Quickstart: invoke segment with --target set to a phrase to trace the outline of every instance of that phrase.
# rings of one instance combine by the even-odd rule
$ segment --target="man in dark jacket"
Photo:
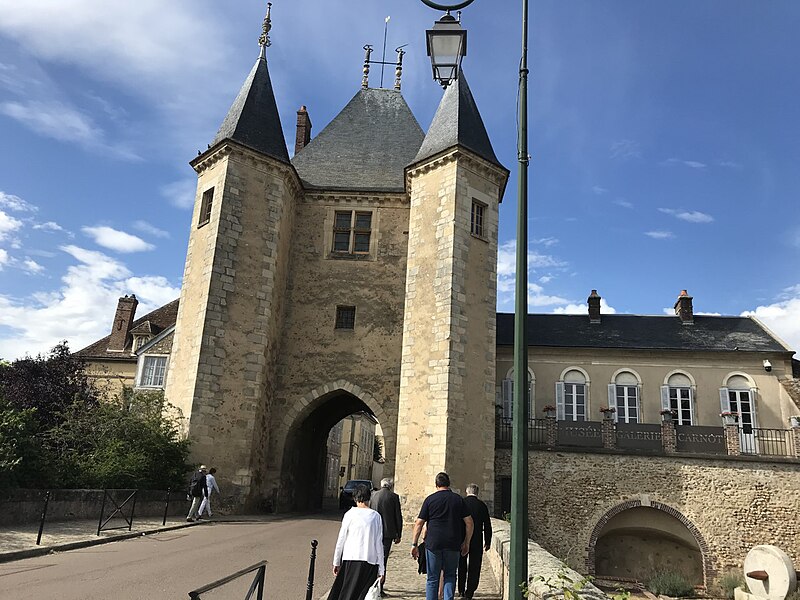
[[[372,495],[369,507],[378,512],[382,518],[383,528],[384,567],[386,567],[392,543],[399,544],[401,540],[403,524],[399,497],[393,490],[393,479],[385,478],[381,480],[381,489]],[[386,577],[385,572],[381,580],[381,595],[384,595],[383,588]]]
[[[470,543],[468,555],[461,555],[458,570],[458,588],[460,595],[471,600],[479,584],[482,561],[482,557],[484,549],[488,551],[491,545],[492,529],[488,508],[485,503],[478,498],[479,487],[472,483],[466,486],[467,496],[464,501],[473,520],[474,530]]]
[[[187,517],[187,521],[196,521],[199,517],[199,508],[203,500],[207,495],[207,466],[201,465],[198,470],[193,474],[189,484],[188,497],[191,498],[192,503]]]

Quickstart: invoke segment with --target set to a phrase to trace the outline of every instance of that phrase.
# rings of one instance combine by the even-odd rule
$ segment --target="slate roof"
[[[694,316],[694,325],[683,325],[677,316],[602,315],[600,324],[590,324],[588,315],[529,314],[528,319],[528,334],[529,346],[550,347],[713,351],[790,352],[754,320],[746,317]],[[514,344],[514,314],[497,313],[497,346]]]
[[[226,139],[231,139],[255,150],[289,164],[289,158],[267,65],[266,59],[263,54],[257,60],[223,122],[211,145],[211,147]]]
[[[422,144],[424,133],[400,92],[387,89],[361,89],[335,118],[304,148],[293,157],[292,161],[306,189],[389,192],[403,192],[405,188],[404,169],[412,160]]]
[[[459,73],[459,77],[447,87],[427,134],[413,162],[415,164],[457,146],[463,146],[491,163],[504,168],[498,160],[492,147],[489,137],[462,69]]]
[[[156,336],[165,329],[176,324],[179,299],[175,300],[135,320],[132,324],[132,330],[144,323],[149,321],[151,332]],[[78,357],[86,359],[100,359],[104,360],[115,359],[125,359],[136,362],[136,356],[131,356],[131,335],[126,342],[126,346],[124,352],[108,352],[107,348],[111,336],[109,335],[74,353]]]

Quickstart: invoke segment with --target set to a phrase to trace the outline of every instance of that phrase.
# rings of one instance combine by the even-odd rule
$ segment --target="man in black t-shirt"
[[[460,556],[468,554],[473,528],[472,517],[462,497],[450,490],[450,480],[447,473],[442,472],[436,475],[435,483],[437,491],[426,498],[421,508],[413,529],[411,554],[414,559],[418,558],[418,542],[423,526],[426,526],[425,544],[427,567],[426,600],[437,600],[440,575],[444,572],[444,600],[453,600],[456,580],[456,573]]]

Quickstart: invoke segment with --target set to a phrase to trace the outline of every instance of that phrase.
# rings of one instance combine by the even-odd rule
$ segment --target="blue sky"
[[[536,0],[532,5],[530,56],[530,312],[583,312],[589,290],[599,289],[606,312],[664,314],[682,288],[693,294],[696,313],[756,314],[793,347],[800,347],[800,167],[800,74],[797,68],[800,4],[794,0],[677,0],[666,4],[633,0]],[[117,297],[133,292],[141,299],[139,315],[178,296],[196,179],[188,163],[211,139],[258,54],[257,38],[266,5],[260,0],[221,3],[210,0],[120,1],[0,0],[0,349],[0,358],[44,351],[65,337],[75,350],[108,333]],[[359,89],[364,42],[380,49],[385,16],[390,15],[388,50],[407,43],[402,92],[424,129],[428,126],[442,93],[431,79],[423,32],[439,15],[416,0],[274,0],[269,65],[286,137],[292,143],[296,109],[307,105],[317,134]],[[516,208],[516,86],[520,44],[520,2],[478,0],[462,14],[470,42],[464,68],[497,154],[513,174],[501,210],[498,310],[513,310],[513,243]],[[373,67],[371,83],[377,87],[379,75]]]

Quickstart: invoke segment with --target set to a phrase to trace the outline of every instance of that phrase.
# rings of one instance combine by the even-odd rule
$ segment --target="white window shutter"
[[[620,410],[617,405],[616,396],[616,384],[608,384],[608,403],[607,408],[615,408],[615,412],[611,414],[614,422],[618,422],[618,415]]]
[[[513,418],[513,386],[514,382],[513,379],[504,379],[502,383],[503,407],[503,414],[504,418],[511,419]]]
[[[636,385],[637,393],[636,401],[637,407],[637,422],[644,422],[644,417],[642,413],[642,388],[641,384]]]
[[[555,395],[556,401],[556,414],[558,420],[565,420],[565,397],[564,382],[560,381],[556,383]]]
[[[666,385],[662,385],[660,389],[661,393],[661,404],[662,410],[671,410],[670,397],[670,386]]]
[[[720,408],[721,412],[730,412],[731,410],[730,404],[729,391],[727,387],[719,387],[720,401]]]
[[[695,386],[692,386],[689,390],[690,397],[691,415],[691,420],[690,425],[694,425],[698,422],[698,417]]]
[[[530,380],[529,381],[529,386],[528,409],[528,418],[531,419],[535,418],[534,407],[535,409],[535,382]]]
[[[750,397],[752,416],[752,426],[756,429],[758,427],[757,416],[757,402],[758,388],[750,388]]]

